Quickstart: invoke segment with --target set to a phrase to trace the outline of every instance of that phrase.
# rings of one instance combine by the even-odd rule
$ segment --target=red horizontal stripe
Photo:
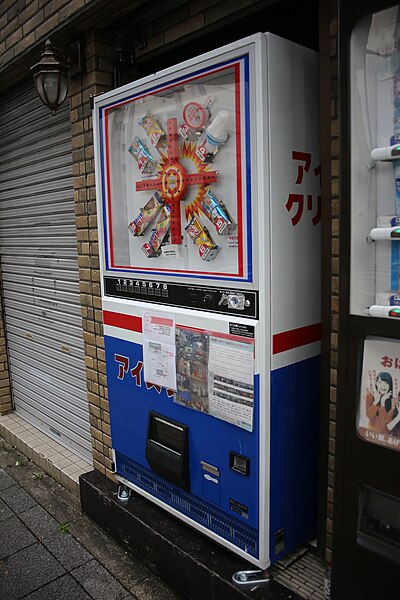
[[[315,324],[295,329],[280,333],[273,336],[273,354],[276,354],[308,344],[321,340],[321,323],[317,323]]]
[[[142,318],[137,316],[126,315],[109,311],[103,311],[104,324],[141,333],[142,331]]]
[[[284,332],[277,334],[273,336],[273,354],[277,354],[288,350],[321,340],[321,323],[315,324]],[[142,318],[137,316],[126,315],[109,311],[103,311],[104,319],[104,324],[141,333],[142,331]],[[219,332],[215,335],[223,337]]]

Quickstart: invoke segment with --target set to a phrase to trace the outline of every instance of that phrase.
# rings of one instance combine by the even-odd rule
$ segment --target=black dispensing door
[[[337,452],[336,459],[333,546],[332,600],[384,600],[400,596],[400,240],[400,28],[400,5],[366,0],[362,2],[340,2],[339,23],[341,150],[341,283],[337,415]]]

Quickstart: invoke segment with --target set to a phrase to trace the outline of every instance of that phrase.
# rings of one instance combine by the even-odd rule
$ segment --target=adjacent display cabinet
[[[340,153],[341,160],[340,321],[337,415],[337,443],[333,556],[332,599],[339,600],[354,598],[386,598],[398,596],[398,579],[400,575],[400,488],[397,473],[400,467],[400,116],[400,6],[368,1],[352,3],[340,2],[340,104],[341,108]]]

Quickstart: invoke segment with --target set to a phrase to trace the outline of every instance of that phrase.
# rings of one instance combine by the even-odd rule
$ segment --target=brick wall
[[[137,56],[140,58],[187,35],[192,35],[197,32],[199,33],[206,27],[211,25],[216,27],[219,22],[224,21],[230,16],[240,11],[249,11],[252,7],[255,8],[260,3],[254,0],[241,0],[240,2],[231,0],[194,0],[169,11],[164,15],[157,17],[156,11],[151,22],[145,28],[147,40],[147,44],[145,49],[137,50]],[[201,53],[201,48],[197,47],[193,54]]]
[[[332,558],[332,529],[335,465],[336,412],[339,320],[339,237],[340,215],[339,180],[339,123],[338,100],[338,29],[337,0],[331,0],[326,6],[326,31],[321,30],[321,34],[326,36],[324,44],[326,56],[321,58],[321,65],[327,72],[321,72],[322,88],[321,94],[329,94],[329,104],[321,98],[322,114],[322,139],[325,175],[323,179],[325,208],[324,213],[324,232],[326,241],[323,262],[324,268],[323,277],[325,282],[330,281],[330,290],[325,291],[323,311],[325,326],[324,334],[325,342],[326,380],[322,395],[329,397],[329,410],[326,415],[327,423],[326,431],[322,430],[328,438],[327,445],[326,513],[326,542],[325,559],[330,563]]]
[[[92,112],[90,105],[90,96],[99,94],[111,88],[112,75],[110,38],[105,32],[94,31],[86,35],[86,59],[87,73],[80,78],[71,82],[69,87],[71,116],[73,177],[78,249],[78,258],[82,312],[83,335],[85,347],[85,362],[86,366],[90,423],[93,451],[93,460],[95,468],[105,474],[111,475],[111,445],[105,364],[101,300],[95,182]]]
[[[339,180],[339,121],[337,92],[338,88],[338,18],[336,13],[337,5],[333,2],[335,14],[331,16],[329,36],[330,40],[330,51],[331,103],[331,223],[331,331],[331,359],[329,423],[328,470],[327,517],[326,527],[327,531],[327,546],[326,559],[331,562],[333,502],[335,455],[336,419],[337,375],[339,322],[339,227],[340,223]]]
[[[0,68],[38,42],[45,39],[55,29],[88,3],[84,0],[1,0],[0,5]]]
[[[206,27],[215,27],[233,18],[236,22],[241,14],[248,15],[267,6],[265,0],[172,0],[168,3],[139,0],[129,2],[125,0],[61,0],[0,0],[0,69],[26,52],[32,47],[41,43],[49,36],[60,32],[75,19],[76,27],[72,35],[78,35],[83,31],[93,28],[96,23],[110,24],[117,21],[122,25],[133,27],[145,23],[149,42],[145,54],[195,32],[200,32]],[[126,23],[123,17],[130,12]]]

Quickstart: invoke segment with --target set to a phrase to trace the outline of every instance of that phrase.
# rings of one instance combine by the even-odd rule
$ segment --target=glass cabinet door
[[[226,60],[202,69],[186,69],[186,74],[157,77],[119,94],[115,100],[102,107],[99,112],[99,128],[102,168],[103,217],[105,248],[105,270],[109,273],[118,271],[128,277],[143,274],[152,276],[252,281],[251,255],[252,251],[251,229],[249,99],[249,55],[245,54],[235,59]]]
[[[357,24],[352,33],[350,57],[351,71],[351,267],[350,314],[384,317],[400,317],[400,286],[399,282],[400,260],[400,27],[398,6],[366,16]]]

